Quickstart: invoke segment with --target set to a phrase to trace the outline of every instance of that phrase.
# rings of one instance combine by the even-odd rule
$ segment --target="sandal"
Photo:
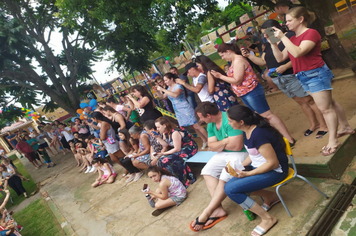
[[[309,129],[308,129],[304,132],[304,136],[308,137],[309,136],[314,132],[315,131],[313,131]],[[319,130],[318,134],[320,132]]]
[[[351,130],[353,131],[346,131],[341,133],[337,133],[337,138],[339,138],[346,135],[351,135],[355,133],[355,130]]]
[[[340,144],[334,147],[330,147],[324,146],[322,149],[322,155],[327,156],[334,154],[337,150],[339,148]]]
[[[278,199],[274,201],[269,205],[268,205],[265,203],[264,202],[261,206],[265,211],[269,211],[273,206],[281,202],[280,199]]]
[[[328,132],[329,131],[318,131],[316,135],[316,139],[319,139],[324,137]]]
[[[251,233],[252,236],[260,236],[265,234],[279,222],[277,220],[276,223],[273,224],[270,228],[266,230],[259,226],[256,226]]]
[[[198,225],[205,225],[206,221],[204,222],[199,222],[199,217],[198,217],[195,219],[195,224]],[[199,232],[201,230],[195,230],[192,226],[192,224],[194,221],[192,221],[189,226],[191,230],[195,232]],[[202,230],[204,228],[203,226]]]
[[[213,220],[213,222],[207,226],[203,226],[203,229],[208,229],[212,227],[218,223],[228,217],[227,216],[226,214],[225,216],[219,217],[209,217],[207,221],[212,220]]]

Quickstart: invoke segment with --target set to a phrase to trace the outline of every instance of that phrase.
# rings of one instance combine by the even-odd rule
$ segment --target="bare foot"
[[[273,217],[275,216],[270,216],[270,218],[268,219],[262,220],[260,224],[258,226],[260,227],[266,232],[274,226],[277,222],[277,218]],[[259,234],[258,234],[254,231],[252,231],[251,235],[254,236],[259,236]]]
[[[345,135],[354,134],[355,132],[355,130],[350,127],[346,127],[344,128],[340,128],[337,132],[337,138],[341,137]]]
[[[205,213],[205,211],[198,217],[198,221],[201,222],[203,222],[208,221],[204,224],[206,225],[196,225],[196,221],[194,220],[191,225],[192,225],[193,228],[198,231],[202,229],[205,226],[207,226],[213,222],[213,220],[211,220],[207,221],[209,217],[222,217],[226,215],[226,211],[220,206],[221,207],[216,208],[210,216]]]

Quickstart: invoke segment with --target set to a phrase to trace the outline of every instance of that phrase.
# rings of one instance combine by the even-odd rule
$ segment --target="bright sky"
[[[104,82],[112,80],[115,78],[120,77],[120,74],[116,71],[113,73],[108,73],[110,74],[105,73],[106,69],[110,66],[110,62],[105,60],[100,61],[102,62],[98,62],[93,66],[93,70],[97,72],[94,73],[95,78],[101,83],[106,83]],[[219,4],[219,6],[225,8],[228,4],[228,0],[217,0]],[[53,42],[53,45],[57,44],[59,42]]]

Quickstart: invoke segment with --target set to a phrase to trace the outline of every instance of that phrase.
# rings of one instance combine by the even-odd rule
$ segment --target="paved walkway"
[[[152,209],[148,204],[141,190],[144,183],[148,183],[154,190],[157,186],[145,176],[137,182],[126,185],[123,179],[119,178],[114,184],[99,187],[94,189],[89,185],[96,179],[96,174],[89,174],[79,173],[74,159],[70,153],[65,156],[59,156],[52,158],[58,165],[54,168],[35,170],[24,158],[22,161],[35,181],[44,183],[41,191],[47,191],[52,199],[66,219],[72,226],[77,235],[98,235],[102,236],[111,235],[146,235],[150,234],[185,235],[196,235],[189,228],[189,223],[199,215],[210,200],[203,178],[199,176],[197,182],[188,188],[188,198],[180,207],[174,207],[157,217],[151,216]],[[304,235],[327,202],[309,186],[302,181],[296,180],[284,187],[282,193],[294,217],[290,219],[281,204],[276,205],[270,212],[279,219],[278,224],[270,231],[269,235]],[[248,221],[240,207],[228,198],[222,203],[228,214],[228,218],[201,234],[208,235],[248,235],[260,220]],[[340,185],[339,181],[313,179],[312,181],[330,196],[334,194]],[[192,166],[193,173],[198,174],[203,166]],[[121,176],[123,169],[116,164],[115,169]]]

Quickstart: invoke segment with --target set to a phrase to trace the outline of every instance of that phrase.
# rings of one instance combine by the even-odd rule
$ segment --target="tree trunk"
[[[314,12],[316,16],[316,21],[312,24],[312,28],[316,29],[320,34],[323,39],[327,39],[331,48],[322,52],[323,58],[326,63],[331,69],[340,68],[346,68],[350,67],[352,60],[349,54],[345,50],[340,41],[336,33],[330,36],[326,36],[324,27],[330,22],[332,21],[331,17],[331,13],[335,10],[334,6],[334,2],[331,0],[319,1],[321,0],[302,0],[301,3],[306,6],[309,10]]]

